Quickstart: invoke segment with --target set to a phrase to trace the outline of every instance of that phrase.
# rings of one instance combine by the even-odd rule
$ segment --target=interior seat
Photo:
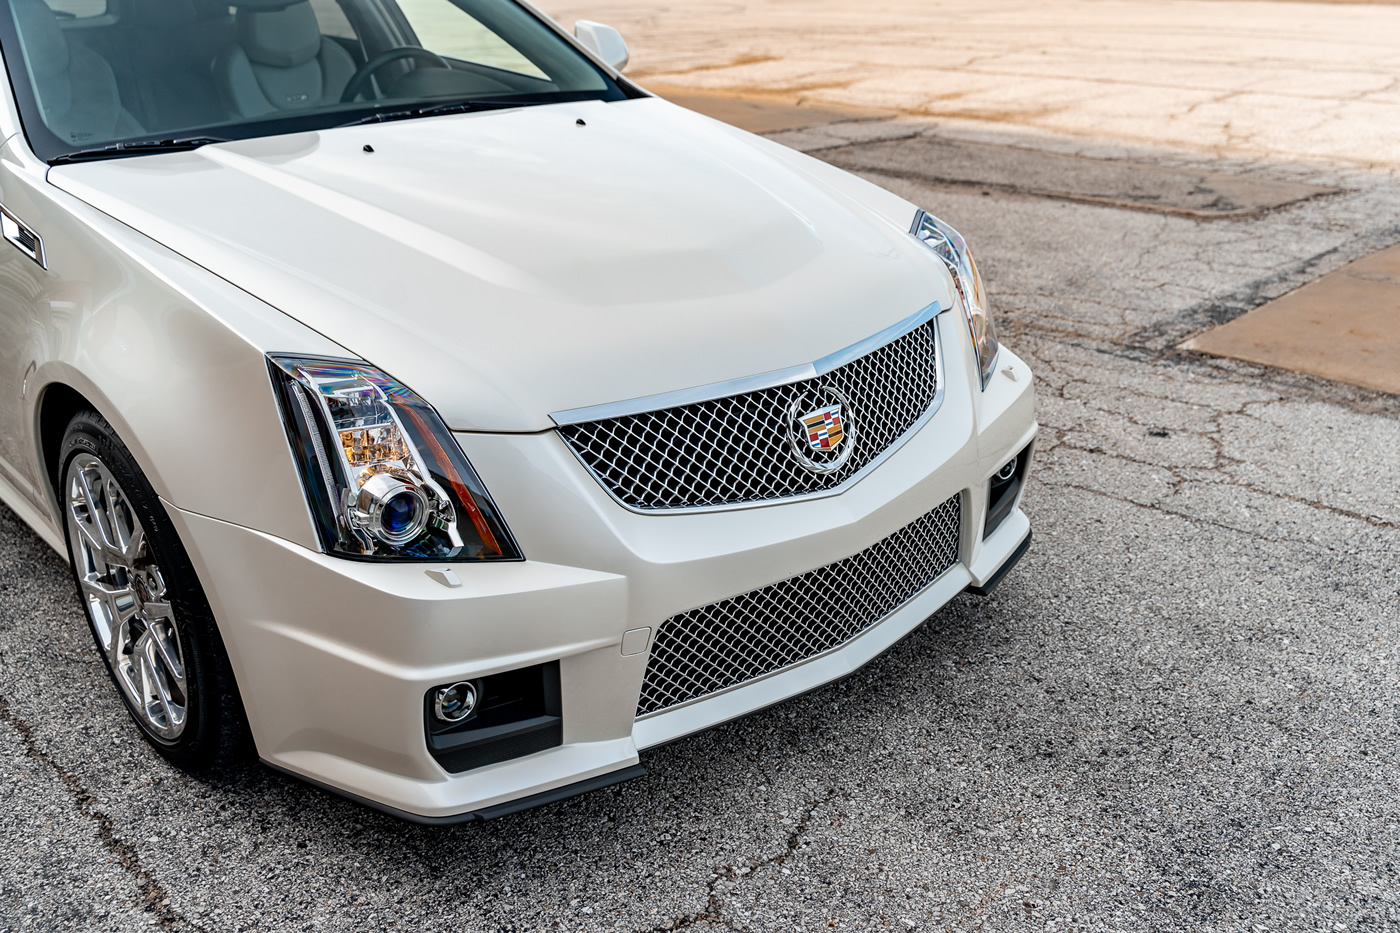
[[[30,66],[39,109],[48,128],[64,142],[81,147],[139,135],[145,132],[139,122],[124,108],[112,69],[104,59],[78,42],[70,42],[57,18],[43,0],[11,0],[15,21]]]
[[[214,78],[226,103],[235,114],[249,119],[337,103],[356,67],[349,53],[321,33],[320,26],[309,0],[236,0],[236,42],[218,55],[213,64]]]
[[[233,17],[226,2],[215,0],[143,0],[123,4],[120,25],[121,54],[109,57],[115,68],[123,60],[133,66],[127,80],[133,91],[128,102],[151,132],[173,133],[183,129],[209,127],[232,118],[213,79],[210,64],[221,51],[233,43],[235,34]]]

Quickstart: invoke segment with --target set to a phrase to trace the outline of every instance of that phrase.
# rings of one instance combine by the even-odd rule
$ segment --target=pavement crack
[[[715,870],[707,884],[707,895],[705,907],[697,912],[672,919],[664,924],[649,928],[642,933],[660,933],[688,928],[700,923],[716,924],[731,930],[738,930],[723,915],[724,899],[717,886],[722,882],[736,883],[747,877],[751,877],[763,868],[782,864],[791,858],[801,846],[802,838],[818,809],[838,795],[833,788],[825,795],[808,803],[803,809],[802,814],[787,837],[783,849],[777,854],[748,865],[743,862],[725,865]]]
[[[99,840],[137,884],[142,909],[153,916],[163,929],[200,931],[206,933],[205,929],[184,916],[172,907],[169,894],[142,863],[135,847],[117,834],[113,820],[96,806],[97,797],[84,786],[80,779],[57,761],[41,747],[31,725],[14,713],[5,697],[0,697],[0,721],[10,726],[20,737],[28,758],[52,770],[73,800],[79,813],[96,824],[96,831]]]
[[[1287,501],[1312,509],[1329,513],[1340,517],[1365,523],[1373,527],[1389,530],[1400,530],[1400,523],[1389,521],[1380,515],[1362,513],[1293,494],[1259,487],[1249,483],[1234,481],[1223,481],[1218,485],[1226,485],[1250,491],[1257,494]]]
[[[1107,499],[1149,511],[1159,511],[1182,519],[1190,523],[1207,526],[1242,535],[1268,543],[1277,544],[1281,543],[1279,539],[1254,531],[1203,517],[1198,515],[1163,507],[1162,505],[1150,505],[1127,497],[1073,482],[1057,482],[1052,484],[1060,488],[1072,489],[1086,494]]]

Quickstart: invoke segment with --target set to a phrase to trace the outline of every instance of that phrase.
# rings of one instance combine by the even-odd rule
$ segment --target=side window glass
[[[442,56],[481,64],[539,78],[549,77],[521,53],[449,0],[398,0],[398,5],[419,39],[423,47]]]
[[[102,16],[107,12],[107,0],[46,0],[48,7],[61,19],[81,19]]]

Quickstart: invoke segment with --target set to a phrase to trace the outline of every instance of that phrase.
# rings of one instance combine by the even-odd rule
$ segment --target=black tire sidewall
[[[130,452],[105,419],[90,410],[74,416],[64,434],[57,459],[56,486],[73,576],[83,613],[83,619],[106,666],[115,691],[149,743],[173,763],[188,769],[201,769],[226,756],[241,741],[242,711],[208,602],[188,556],[161,501]],[[152,558],[161,569],[180,641],[186,674],[187,718],[183,732],[172,742],[151,732],[116,680],[116,674],[89,617],[86,598],[78,582],[78,563],[67,514],[68,479],[72,460],[82,452],[99,459],[119,483],[144,531]]]

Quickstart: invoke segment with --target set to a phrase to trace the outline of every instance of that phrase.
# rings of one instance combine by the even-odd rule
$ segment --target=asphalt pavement
[[[974,243],[1005,340],[1036,369],[1043,431],[1026,505],[1037,530],[1033,549],[990,599],[961,596],[895,649],[843,683],[643,756],[648,777],[487,824],[435,829],[408,825],[252,764],[212,781],[174,771],[142,743],[107,681],[62,561],[0,506],[0,930],[658,930],[684,927],[745,930],[1348,931],[1400,929],[1400,396],[1180,349],[1190,337],[1399,240],[1400,189],[1389,177],[984,128],[967,130],[908,120],[865,121],[776,134],[783,141],[859,171],[940,214]],[[1334,189],[1242,214],[1206,218],[1112,198],[1102,204],[1018,181],[997,159],[1034,161],[1037,153],[1238,176],[1241,180]],[[994,188],[921,170],[890,139],[987,146]]]

